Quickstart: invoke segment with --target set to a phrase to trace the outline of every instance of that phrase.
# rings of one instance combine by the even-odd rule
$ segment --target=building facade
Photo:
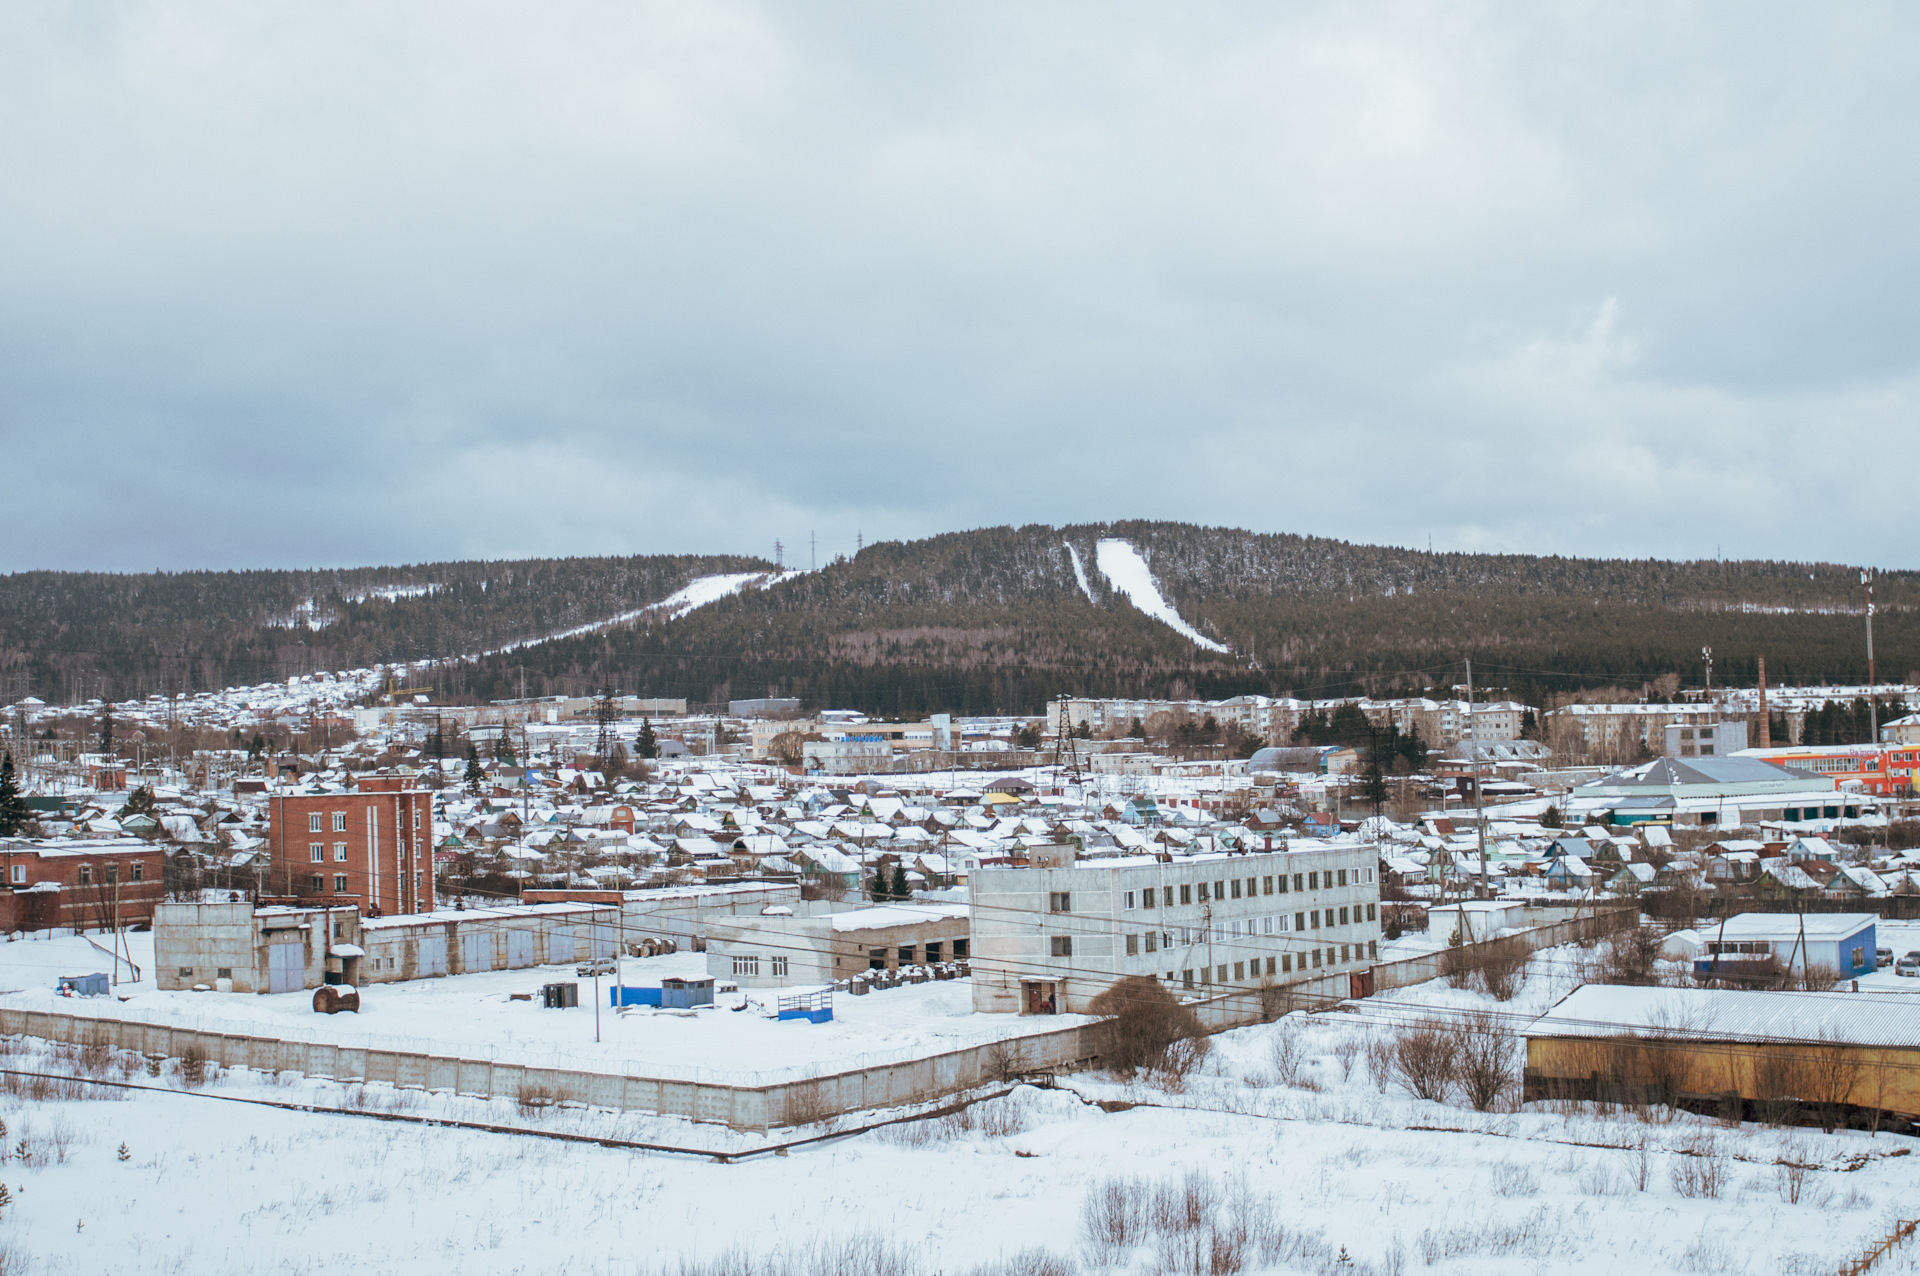
[[[1343,970],[1360,970],[1378,957],[1378,848],[1295,841],[1287,851],[1073,861],[1071,847],[1035,857],[1058,867],[982,868],[970,873],[975,1011],[1034,1013],[1082,1012],[1101,991],[1129,975],[1156,978],[1180,995],[1199,995],[1304,980]]]
[[[435,896],[431,793],[413,786],[411,777],[362,777],[355,791],[322,791],[287,788],[269,794],[269,890],[304,900],[357,904],[370,916],[433,911]]]
[[[747,988],[772,988],[828,984],[868,970],[885,970],[969,959],[970,912],[966,906],[893,904],[804,918],[780,913],[732,918],[708,924],[707,973]]]
[[[165,895],[163,879],[164,850],[157,845],[131,837],[79,840],[0,839],[0,872],[4,872],[4,893],[0,893],[0,929],[11,932],[43,929],[108,930],[146,924]]]

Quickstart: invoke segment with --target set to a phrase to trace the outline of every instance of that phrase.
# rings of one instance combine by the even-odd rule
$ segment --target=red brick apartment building
[[[431,912],[435,905],[431,794],[403,776],[365,776],[354,792],[313,792],[289,787],[269,794],[269,891],[310,899],[358,903],[370,916]]]
[[[4,875],[4,891],[0,891],[0,931],[27,931],[54,928],[96,930],[150,924],[155,906],[164,900],[164,849],[133,837],[75,841],[0,840],[0,875]]]

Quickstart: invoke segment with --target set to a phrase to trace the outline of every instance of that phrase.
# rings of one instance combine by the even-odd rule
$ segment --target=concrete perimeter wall
[[[1100,1024],[1080,1025],[894,1063],[871,1065],[836,1074],[757,1086],[661,1079],[410,1052],[303,1042],[79,1015],[0,1008],[0,1033],[78,1044],[105,1044],[155,1057],[178,1058],[193,1050],[224,1067],[293,1072],[339,1081],[370,1081],[481,1098],[518,1098],[536,1091],[555,1100],[620,1111],[652,1112],[753,1131],[812,1122],[844,1114],[925,1102],[1027,1073],[1071,1071],[1098,1063]],[[1351,996],[1353,975],[1344,973],[1300,983],[1238,991],[1190,1003],[1210,1033],[1272,1019],[1290,1010],[1329,1007]],[[1520,943],[1533,950],[1601,936],[1637,923],[1631,907],[1571,919],[1457,950],[1471,963],[1479,950]],[[1438,978],[1447,954],[1435,953],[1372,967],[1375,992]]]

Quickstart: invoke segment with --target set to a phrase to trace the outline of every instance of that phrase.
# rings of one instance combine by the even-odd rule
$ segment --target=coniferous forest
[[[439,661],[433,685],[457,699],[534,694],[583,694],[603,687],[705,703],[772,694],[883,714],[1035,711],[1056,694],[1182,696],[1446,693],[1471,655],[1477,684],[1534,703],[1575,693],[1634,698],[1653,683],[1697,688],[1705,677],[1700,647],[1712,647],[1716,685],[1752,685],[1762,655],[1772,684],[1864,683],[1867,672],[1857,566],[1784,562],[1675,562],[1439,553],[1172,523],[1133,522],[1094,526],[993,528],[869,546],[857,555],[687,613],[481,655],[647,606],[702,575],[772,570],[772,563],[749,558],[668,556],[452,563],[333,571],[119,575],[37,572],[0,577],[0,652],[11,692],[60,701],[259,682],[292,673],[405,659]],[[1881,681],[1920,681],[1920,572],[1877,576],[1875,634]],[[1164,595],[1190,625],[1233,650],[1210,653],[1130,605],[1095,568],[1100,538],[1127,538],[1147,560]]]

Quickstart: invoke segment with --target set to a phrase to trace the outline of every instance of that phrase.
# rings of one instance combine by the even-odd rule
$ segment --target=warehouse
[[[1763,978],[1779,973],[1829,975],[1836,980],[1857,978],[1875,970],[1877,913],[1758,913],[1738,914],[1717,925],[1700,928],[1705,947],[1693,965],[1696,978]]]
[[[1827,1107],[1827,1122],[1892,1119],[1898,1128],[1920,1119],[1920,999],[1900,994],[1814,993],[1589,985],[1577,989],[1528,1027],[1524,1087],[1527,1100],[1565,1098],[1676,1105],[1690,1097],[1703,1109],[1737,1094],[1745,1118],[1791,1121],[1803,1106]]]
[[[923,905],[892,904],[801,918],[783,910],[763,915],[708,921],[707,968],[712,977],[729,979],[744,988],[771,988],[827,984],[867,970],[886,970],[967,959],[970,927],[967,905]]]

